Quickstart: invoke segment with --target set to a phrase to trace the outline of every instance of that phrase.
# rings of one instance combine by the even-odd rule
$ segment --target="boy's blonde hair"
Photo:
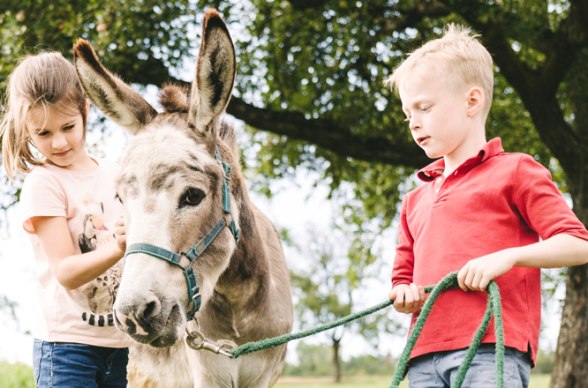
[[[77,109],[82,116],[85,132],[86,124],[86,100],[81,85],[78,80],[74,66],[58,52],[43,52],[38,54],[25,57],[16,67],[8,78],[5,108],[0,124],[0,135],[2,139],[2,152],[4,167],[11,181],[17,171],[25,173],[30,171],[31,165],[39,165],[43,163],[34,156],[29,142],[30,138],[26,126],[26,119],[32,108],[39,107],[46,109]]]
[[[442,37],[429,41],[410,54],[394,71],[390,77],[385,80],[385,85],[398,92],[402,83],[408,74],[415,70],[416,66],[423,66],[436,67],[449,77],[448,86],[453,83],[457,87],[467,87],[475,85],[482,88],[486,102],[484,113],[487,117],[492,102],[494,77],[493,72],[493,61],[491,55],[478,39],[479,35],[471,34],[470,30],[460,25],[448,24]]]

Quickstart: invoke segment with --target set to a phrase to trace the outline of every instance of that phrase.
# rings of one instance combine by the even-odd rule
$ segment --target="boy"
[[[410,388],[450,387],[485,310],[487,295],[478,291],[485,290],[491,280],[495,280],[501,290],[505,338],[505,387],[528,387],[531,367],[537,354],[541,309],[540,268],[571,266],[588,263],[588,232],[569,208],[551,179],[550,173],[527,154],[504,152],[499,138],[486,142],[485,123],[492,101],[493,65],[491,56],[475,37],[462,27],[450,25],[441,38],[430,41],[414,52],[396,69],[386,82],[398,92],[414,140],[430,158],[439,159],[418,172],[418,177],[426,183],[406,195],[403,200],[396,258],[394,262],[390,298],[399,312],[413,313],[413,325],[425,299],[422,285],[435,284],[451,271],[458,271],[459,288],[443,293],[436,302],[412,353],[408,373]],[[464,387],[496,387],[494,356],[495,333],[490,328],[464,380]]]

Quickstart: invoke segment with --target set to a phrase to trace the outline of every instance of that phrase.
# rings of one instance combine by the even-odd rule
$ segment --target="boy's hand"
[[[463,291],[484,291],[493,279],[509,271],[514,265],[514,257],[509,254],[510,250],[506,250],[500,251],[471,260],[464,265],[458,273],[457,278],[459,286]]]
[[[389,299],[394,302],[394,307],[398,312],[407,313],[414,313],[420,311],[425,301],[425,294],[424,287],[411,283],[410,285],[402,284],[397,286],[392,289],[389,295]]]

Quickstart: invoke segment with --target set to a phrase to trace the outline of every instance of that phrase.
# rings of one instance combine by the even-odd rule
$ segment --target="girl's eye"
[[[37,133],[36,135],[40,137],[46,137],[49,133],[49,131],[42,130],[38,132]]]
[[[62,128],[64,129],[62,130],[67,131],[71,131],[74,127],[74,125],[68,125]]]
[[[421,111],[426,112],[430,111],[430,110],[432,106],[428,105],[423,106],[421,107]]]
[[[118,200],[122,205],[123,203],[123,202],[119,194],[117,192],[115,195],[115,199]]]
[[[188,187],[184,192],[180,198],[179,204],[179,208],[189,206],[191,207],[196,206],[205,198],[205,194],[202,190],[192,187]]]

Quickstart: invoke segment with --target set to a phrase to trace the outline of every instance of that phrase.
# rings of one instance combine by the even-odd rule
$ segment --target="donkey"
[[[134,133],[121,160],[121,170],[116,184],[117,194],[125,208],[127,243],[123,274],[114,306],[115,324],[134,340],[130,350],[129,381],[130,386],[181,387],[268,387],[275,383],[283,367],[286,347],[281,346],[261,351],[236,359],[229,358],[230,344],[241,344],[287,333],[291,330],[293,315],[289,278],[278,233],[264,214],[251,202],[241,170],[234,128],[222,118],[232,92],[236,70],[235,51],[227,27],[218,13],[211,9],[205,14],[200,52],[191,89],[168,85],[161,92],[160,101],[166,112],[159,113],[137,93],[103,67],[90,43],[80,38],[74,45],[74,62],[78,75],[89,98],[110,118]]]

